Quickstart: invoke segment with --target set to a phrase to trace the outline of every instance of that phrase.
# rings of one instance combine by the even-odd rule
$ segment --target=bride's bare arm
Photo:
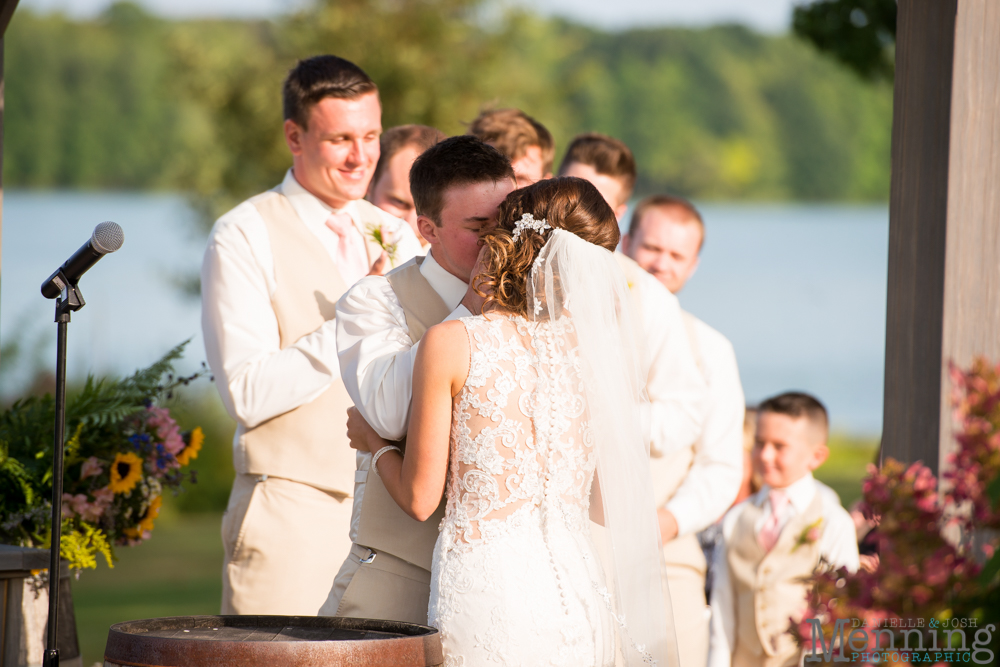
[[[464,325],[458,321],[449,321],[430,328],[422,338],[414,364],[411,417],[407,434],[405,457],[394,451],[385,452],[377,462],[378,472],[387,490],[400,507],[419,522],[430,517],[439,505],[444,492],[447,470],[452,413],[452,399],[464,386],[470,363],[470,352],[468,338]],[[388,442],[369,438],[369,450],[374,453]]]

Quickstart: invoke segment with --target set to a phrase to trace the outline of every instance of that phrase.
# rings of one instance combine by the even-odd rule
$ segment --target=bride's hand
[[[350,447],[359,451],[370,452],[374,451],[380,444],[381,438],[367,422],[356,407],[352,407],[347,410],[348,419],[347,422],[347,434],[350,441]]]

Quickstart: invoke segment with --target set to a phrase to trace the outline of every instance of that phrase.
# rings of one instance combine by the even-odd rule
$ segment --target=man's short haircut
[[[468,133],[496,148],[512,162],[524,157],[529,147],[538,146],[541,150],[544,174],[551,173],[553,167],[555,146],[551,133],[540,123],[520,110],[511,109],[483,110],[469,126]]]
[[[681,219],[697,224],[701,232],[701,237],[698,250],[701,251],[705,240],[705,229],[703,220],[700,213],[690,201],[681,197],[660,194],[649,196],[638,203],[631,214],[628,232],[630,238],[634,238],[640,229],[642,217],[650,210],[656,208],[671,209],[682,212]]]
[[[366,94],[379,91],[377,86],[360,67],[349,61],[332,55],[321,55],[301,60],[290,70],[283,84],[283,111],[285,120],[292,120],[303,129],[307,129],[307,124],[311,108],[327,97],[353,100]]]
[[[621,141],[606,135],[595,133],[585,133],[575,137],[569,145],[561,163],[559,175],[563,176],[570,165],[577,163],[589,166],[599,174],[610,176],[622,184],[622,200],[619,204],[627,202],[633,192],[637,175],[635,160],[631,150]]]
[[[821,402],[811,395],[803,392],[786,392],[767,399],[757,407],[758,415],[768,412],[785,415],[796,419],[804,416],[815,425],[821,427],[824,432],[828,431],[829,424],[827,410]]]
[[[495,148],[473,136],[463,135],[448,138],[427,149],[415,161],[410,172],[410,185],[417,213],[430,219],[440,227],[444,193],[450,187],[487,182],[497,183],[506,179],[516,181],[509,159]]]
[[[380,148],[381,152],[371,181],[372,187],[376,185],[391,160],[398,152],[407,147],[413,146],[421,153],[446,138],[444,133],[432,127],[416,124],[410,124],[393,127],[383,132],[380,138]]]

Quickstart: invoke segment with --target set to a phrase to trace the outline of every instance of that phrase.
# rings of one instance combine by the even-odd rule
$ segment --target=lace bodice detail
[[[490,315],[462,319],[469,336],[471,357],[467,382],[454,401],[445,527],[453,549],[490,540],[537,511],[544,510],[545,522],[557,521],[573,530],[586,530],[596,458],[589,430],[579,362],[575,356],[572,326],[529,322],[525,318]]]

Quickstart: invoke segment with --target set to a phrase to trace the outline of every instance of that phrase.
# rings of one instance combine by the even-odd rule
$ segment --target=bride
[[[446,510],[433,556],[429,623],[440,630],[447,665],[677,665],[660,582],[659,539],[639,410],[644,372],[633,335],[627,284],[612,254],[620,236],[614,213],[591,183],[577,178],[554,178],[511,193],[500,207],[498,227],[488,233],[465,305],[476,315],[429,328],[418,349],[413,373],[413,402],[405,453],[370,430],[352,444],[374,453],[371,466],[399,506],[419,521],[426,520],[446,497]]]

